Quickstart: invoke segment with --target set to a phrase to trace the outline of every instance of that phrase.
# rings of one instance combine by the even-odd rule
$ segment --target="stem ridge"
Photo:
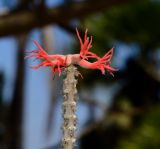
[[[71,65],[65,69],[65,78],[63,82],[63,99],[64,97],[63,104],[63,124],[62,128],[63,130],[63,134],[61,146],[62,149],[73,149],[74,146],[76,141],[76,132],[77,118],[76,114],[77,98],[77,87],[76,89],[77,83],[77,78],[76,80],[77,72],[77,68],[73,65]]]

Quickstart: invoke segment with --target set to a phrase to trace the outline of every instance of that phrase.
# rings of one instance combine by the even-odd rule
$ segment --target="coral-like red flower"
[[[89,51],[89,50],[92,46],[92,37],[87,37],[87,29],[84,36],[84,41],[82,41],[82,40],[77,29],[76,30],[77,36],[79,40],[80,44],[80,53],[78,54],[73,54],[63,55],[57,54],[51,55],[47,54],[43,48],[34,40],[34,44],[36,45],[38,49],[30,52],[27,52],[29,55],[24,58],[28,58],[35,57],[35,60],[39,59],[40,60],[41,60],[40,64],[36,65],[37,66],[32,66],[32,68],[37,69],[43,66],[49,66],[51,67],[54,74],[57,73],[60,75],[62,70],[63,70],[68,66],[72,64],[76,64],[84,68],[91,69],[99,69],[104,75],[107,70],[112,76],[113,74],[113,72],[117,70],[115,69],[110,66],[111,62],[111,59],[113,55],[113,48],[110,50],[102,57],[97,56],[95,53]],[[88,58],[92,58],[95,59],[95,62],[90,62],[89,63]]]

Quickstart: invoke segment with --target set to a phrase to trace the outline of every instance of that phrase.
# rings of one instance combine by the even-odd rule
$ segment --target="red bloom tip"
[[[80,55],[82,59],[94,58],[98,58],[98,57],[95,53],[89,52],[89,50],[92,46],[92,36],[90,37],[91,38],[87,37],[88,32],[87,28],[84,35],[84,43],[82,40],[79,34],[79,32],[77,28],[76,29],[77,37],[78,37],[80,44]]]
[[[30,54],[29,56],[25,56],[25,58],[29,58],[33,57],[37,58],[35,60],[39,59],[39,60],[43,61],[41,63],[35,66],[32,66],[33,69],[37,69],[43,66],[48,66],[52,67],[52,71],[55,75],[56,72],[58,72],[60,76],[61,72],[65,67],[65,56],[61,55],[48,55],[46,51],[34,40],[35,41],[33,41],[35,45],[36,45],[38,49],[36,50],[34,50],[28,53]]]
[[[89,69],[97,69],[101,70],[102,74],[106,74],[105,73],[107,70],[112,76],[114,71],[118,71],[110,66],[111,62],[110,62],[113,55],[113,48],[106,53],[103,57],[99,57],[94,53],[90,52],[89,50],[92,46],[92,37],[88,37],[87,34],[88,34],[88,30],[86,29],[84,36],[84,40],[83,42],[81,37],[80,37],[78,29],[76,28],[77,37],[78,37],[80,44],[80,54],[76,54],[62,55],[58,54],[52,55],[48,55],[46,51],[34,40],[33,41],[37,48],[37,49],[30,52],[25,52],[30,55],[24,57],[26,58],[30,58],[35,57],[35,60],[39,59],[40,61],[41,59],[41,63],[35,66],[32,66],[32,68],[37,69],[44,66],[48,66],[52,68],[52,70],[53,74],[58,73],[60,77],[62,71],[68,66],[71,64],[77,64],[82,67]],[[95,60],[95,62],[90,62],[89,63],[88,58],[94,58]]]

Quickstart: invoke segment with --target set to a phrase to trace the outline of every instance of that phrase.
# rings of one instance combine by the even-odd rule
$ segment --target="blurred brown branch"
[[[73,3],[69,5],[60,6],[55,8],[49,8],[44,11],[40,14],[39,15],[40,10],[36,9],[34,11],[30,11],[24,10],[12,13],[12,10],[10,13],[3,15],[0,16],[0,36],[13,35],[19,34],[20,33],[29,31],[34,28],[37,27],[41,27],[51,23],[57,23],[57,24],[65,26],[65,24],[67,24],[73,19],[79,18],[80,19],[92,13],[99,11],[101,11],[112,6],[118,5],[128,1],[129,0],[101,0],[97,2],[96,0],[91,0],[93,1],[86,1],[77,3]]]
[[[51,97],[49,103],[50,101],[49,108],[47,109],[48,111],[46,129],[46,137],[49,137],[51,130],[53,131],[54,126],[55,122],[52,120],[54,120],[55,112],[55,107],[57,104],[57,99],[60,91],[59,86],[59,84],[60,78],[56,77],[51,81],[49,78],[49,83],[48,81],[50,87],[51,93]],[[52,26],[49,26],[49,25],[42,28],[41,33],[41,43],[44,48],[47,52],[51,52],[53,50],[54,37],[52,33]],[[52,72],[50,75],[50,78],[54,77],[53,76]]]
[[[23,92],[24,88],[25,67],[24,58],[24,50],[26,43],[27,36],[26,34],[22,34],[17,37],[18,42],[17,61],[17,66],[16,73],[15,84],[14,86],[12,100],[10,105],[6,122],[6,129],[5,140],[5,144],[7,149],[21,149],[22,147],[22,125],[23,117],[22,119],[23,113],[23,108],[24,96]]]

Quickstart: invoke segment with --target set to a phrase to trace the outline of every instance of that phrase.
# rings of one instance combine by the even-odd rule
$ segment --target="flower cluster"
[[[102,57],[97,56],[95,53],[89,51],[92,46],[92,37],[87,37],[87,29],[84,35],[84,41],[80,36],[78,30],[76,29],[77,36],[79,40],[80,44],[80,53],[78,54],[74,54],[62,55],[58,54],[50,55],[35,41],[34,42],[38,49],[30,52],[27,52],[29,55],[24,58],[28,58],[35,57],[35,60],[39,59],[40,60],[41,60],[40,64],[36,65],[37,66],[32,66],[32,68],[37,69],[43,66],[49,66],[51,67],[54,74],[57,73],[60,75],[63,70],[68,66],[72,64],[76,64],[84,68],[91,69],[98,69],[103,73],[101,74],[105,74],[106,71],[113,75],[113,72],[117,70],[113,68],[109,65],[111,64],[111,59],[113,55],[113,48],[110,50]],[[92,58],[96,60],[93,62],[89,62],[88,58]]]

